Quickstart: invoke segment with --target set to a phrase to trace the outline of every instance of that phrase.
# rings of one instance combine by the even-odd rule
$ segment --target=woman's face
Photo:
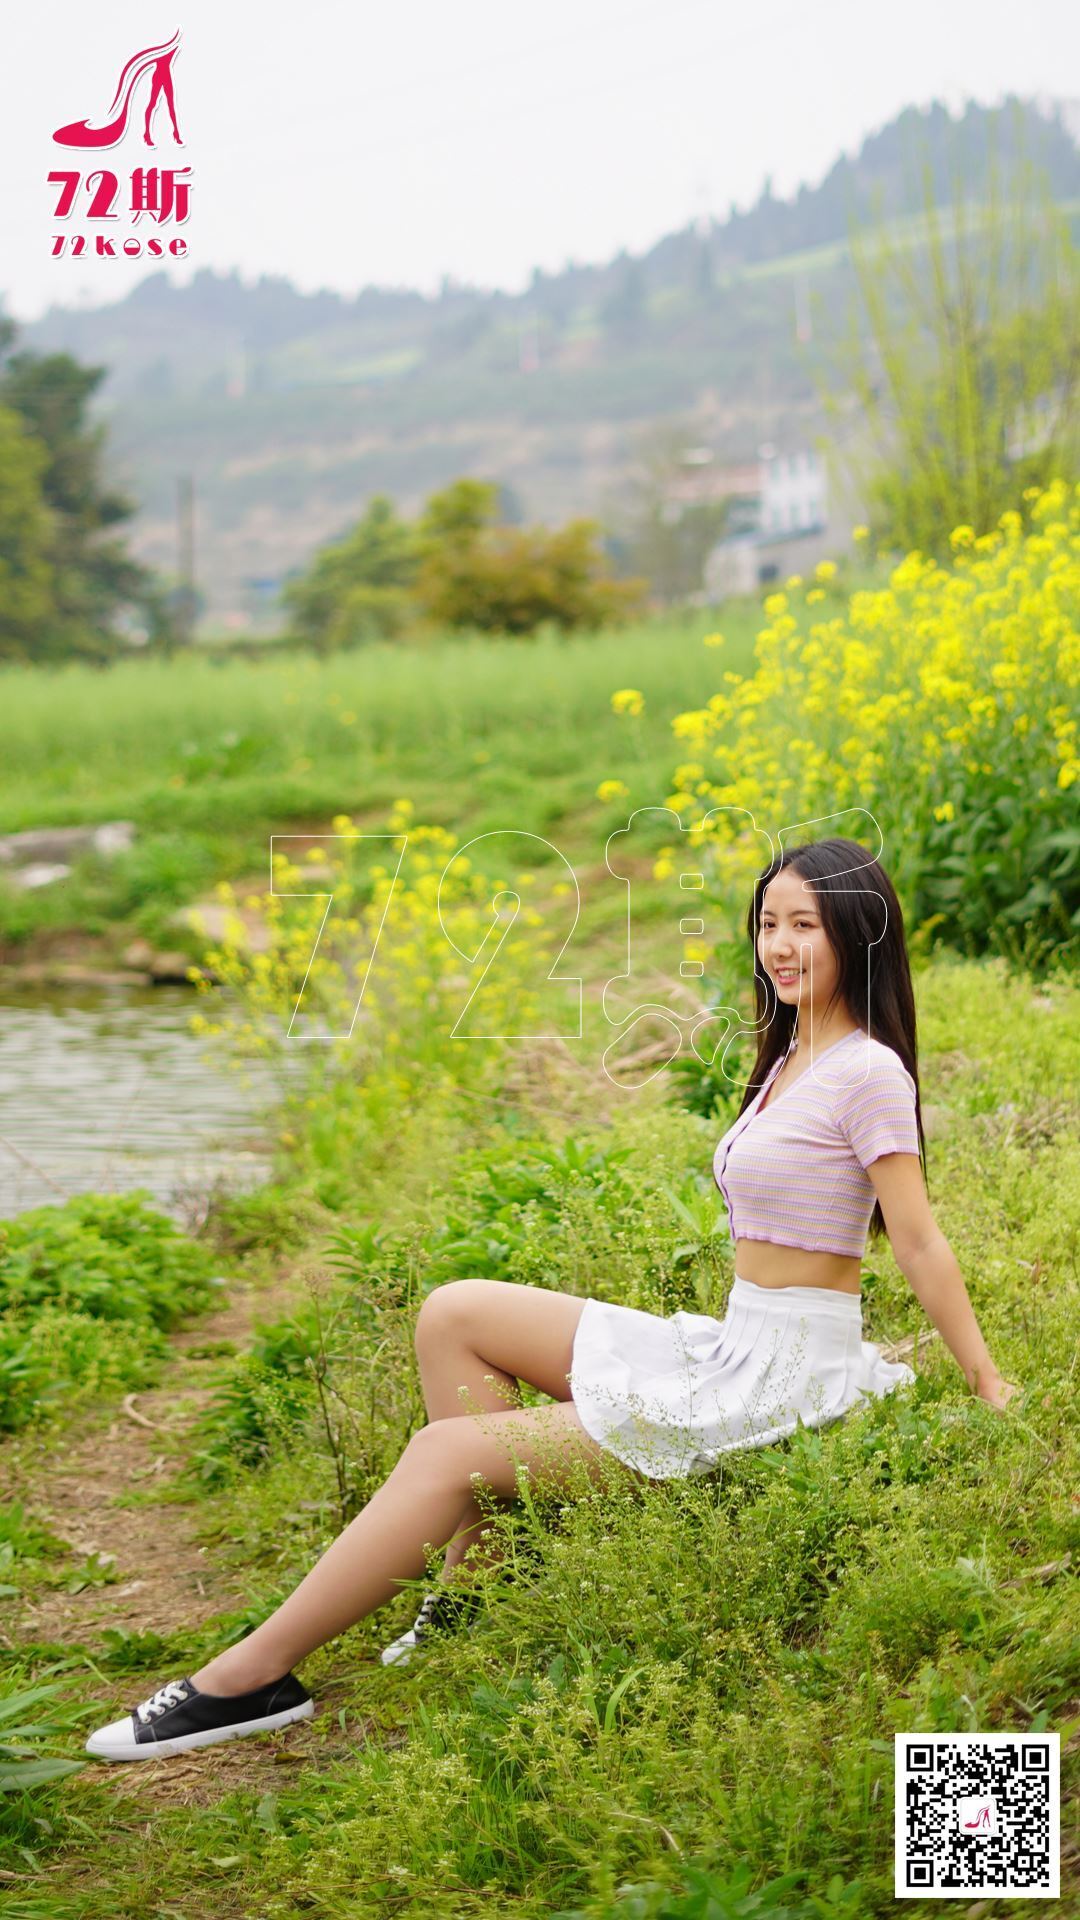
[[[805,1017],[822,1016],[836,987],[838,972],[835,954],[826,936],[814,890],[790,865],[775,876],[763,892],[758,937],[758,957],[763,972],[770,978],[780,1004],[800,1009]]]

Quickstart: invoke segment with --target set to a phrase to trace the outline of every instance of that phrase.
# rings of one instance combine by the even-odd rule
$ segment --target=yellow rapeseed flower
[[[613,712],[619,715],[626,714],[637,716],[642,712],[645,704],[644,697],[640,691],[632,688],[623,688],[611,694],[611,705]]]
[[[975,537],[973,529],[952,529],[950,563],[911,551],[892,568],[886,586],[851,593],[829,619],[812,619],[824,595],[813,585],[794,614],[783,593],[769,593],[750,675],[720,674],[723,692],[672,720],[673,736],[711,769],[696,791],[716,812],[707,834],[715,871],[727,890],[744,883],[759,866],[760,846],[734,810],[745,806],[762,829],[783,819],[824,820],[846,806],[868,808],[900,850],[901,865],[919,860],[919,817],[945,821],[985,810],[999,796],[1005,771],[1022,755],[1021,805],[1034,827],[1063,820],[1061,795],[1080,779],[1073,723],[1080,693],[1080,488],[1057,484],[1029,492],[1031,533],[1015,509],[1000,516],[998,531]],[[818,566],[817,579],[835,578],[835,562]],[[694,784],[678,766],[675,788]]]

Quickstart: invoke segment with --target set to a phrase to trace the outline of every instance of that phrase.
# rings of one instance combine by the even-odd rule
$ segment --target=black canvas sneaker
[[[86,1743],[85,1752],[97,1758],[118,1761],[154,1759],[256,1733],[272,1731],[314,1715],[314,1703],[301,1682],[291,1673],[265,1687],[234,1696],[217,1696],[201,1692],[188,1678],[166,1683],[124,1718],[94,1731]]]
[[[412,1626],[396,1640],[381,1651],[382,1664],[405,1664],[419,1648],[423,1650],[435,1634],[450,1632],[470,1622],[481,1605],[481,1597],[477,1592],[455,1591],[450,1583],[441,1583],[437,1590],[426,1593]]]

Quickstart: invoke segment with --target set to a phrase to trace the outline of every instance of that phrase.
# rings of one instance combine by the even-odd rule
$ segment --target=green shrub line
[[[166,1215],[148,1205],[144,1192],[115,1195],[77,1195],[61,1205],[41,1206],[0,1224],[0,1431],[13,1431],[57,1409],[85,1399],[149,1384],[168,1349],[166,1335],[188,1316],[206,1310],[224,1283],[212,1275],[212,1251],[184,1235]]]

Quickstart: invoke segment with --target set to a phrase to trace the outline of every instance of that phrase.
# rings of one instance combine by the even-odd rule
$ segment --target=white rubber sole
[[[406,1664],[420,1648],[421,1643],[406,1639],[399,1639],[382,1650],[380,1657],[382,1663],[387,1665]]]
[[[86,1742],[84,1752],[96,1758],[112,1761],[140,1761],[156,1759],[258,1733],[275,1731],[291,1723],[312,1718],[314,1713],[314,1702],[309,1700],[301,1705],[261,1718],[218,1728],[204,1730],[164,1740],[141,1743],[133,1740],[130,1717],[97,1730]]]

